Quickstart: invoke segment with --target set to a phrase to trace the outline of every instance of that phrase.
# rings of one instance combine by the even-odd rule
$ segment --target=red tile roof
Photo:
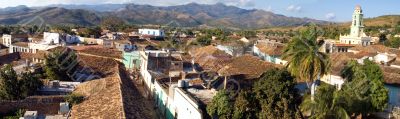
[[[228,62],[231,60],[231,56],[223,51],[220,50],[213,46],[207,46],[203,47],[197,48],[191,51],[191,55],[196,63],[197,63],[203,68],[206,70],[209,70],[217,72],[220,69]]]
[[[255,46],[260,49],[260,51],[269,55],[277,55],[279,56],[283,54],[284,46],[282,45],[268,45],[264,43],[260,43]]]
[[[267,69],[275,68],[279,68],[283,66],[279,65],[278,65],[271,63],[265,62],[260,59],[257,57],[249,55],[246,55],[242,56],[234,58],[221,69],[217,72],[221,75],[225,76],[244,75],[246,79],[252,79],[260,77]]]
[[[13,43],[13,45],[21,47],[28,47],[28,45],[29,47],[28,42],[15,42],[17,43]]]
[[[355,58],[354,57],[354,53],[349,52],[347,53],[334,53],[330,54],[330,59],[332,64],[330,65],[332,66],[331,69],[331,74],[334,75],[340,76],[341,75],[341,71],[346,65],[349,61],[357,59]]]

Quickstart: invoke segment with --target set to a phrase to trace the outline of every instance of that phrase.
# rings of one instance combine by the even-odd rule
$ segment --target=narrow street
[[[154,110],[152,101],[147,99],[143,96],[144,91],[142,86],[138,85],[136,85],[136,83],[133,78],[132,80],[129,76],[125,69],[121,68],[120,70],[122,83],[122,91],[125,114],[126,118],[131,119],[139,118],[140,119],[157,119],[156,113]]]

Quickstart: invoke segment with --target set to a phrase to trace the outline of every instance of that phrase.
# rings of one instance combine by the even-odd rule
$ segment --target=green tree
[[[227,119],[231,118],[232,112],[232,103],[230,100],[229,93],[224,90],[220,90],[213,98],[211,103],[207,106],[207,111],[210,116],[214,118],[215,117],[217,117],[223,119]]]
[[[244,30],[246,31],[243,31],[239,32],[239,35],[243,37],[249,38],[252,37],[256,37],[257,34],[256,31]]]
[[[386,34],[380,34],[379,37],[379,42],[381,43],[385,43],[387,40]]]
[[[201,36],[197,38],[196,39],[197,43],[198,43],[203,46],[206,46],[211,44],[211,39],[212,41],[211,36],[205,35],[207,36]]]
[[[59,80],[63,78],[58,75],[59,71],[57,64],[57,60],[56,62],[58,56],[59,56],[61,55],[57,53],[59,52],[55,52],[55,53],[50,54],[45,57],[45,65],[44,70],[45,68],[45,73],[48,79],[53,80]]]
[[[84,37],[91,37],[92,35],[96,38],[100,36],[102,31],[103,30],[99,27],[93,27],[91,28],[81,28],[80,32],[78,34],[79,36]]]
[[[21,98],[20,93],[20,91],[18,79],[16,72],[13,70],[12,65],[6,65],[0,69],[0,100],[14,100],[19,99]]]
[[[299,35],[295,36],[287,45],[284,50],[283,59],[288,60],[287,66],[288,70],[293,74],[302,80],[307,82],[308,86],[310,87],[312,82],[320,76],[322,76],[328,73],[330,68],[330,60],[328,55],[320,51],[320,46],[321,48],[322,43],[318,42],[317,39],[319,32],[315,26],[309,26],[306,30],[302,30]]]
[[[346,110],[347,103],[346,102],[342,97],[335,87],[327,84],[322,84],[324,85],[319,86],[316,95],[314,96],[314,100],[311,100],[311,98],[305,98],[305,99],[301,105],[301,108],[303,112],[311,113],[310,118],[311,119],[349,119],[350,117]]]
[[[73,93],[70,94],[65,97],[66,102],[67,102],[72,105],[76,105],[84,101],[84,96],[79,94]]]
[[[69,73],[75,69],[78,63],[77,56],[73,50],[67,48],[63,48],[61,49],[57,49],[45,57],[45,73],[48,79],[53,80],[68,80],[67,77],[69,77]]]
[[[257,106],[256,104],[257,104],[253,93],[248,91],[241,91],[238,95],[235,100],[233,114],[233,118],[236,119],[253,119],[257,117],[257,115],[256,115],[258,112],[257,108],[253,108]]]
[[[400,46],[400,38],[396,37],[394,38],[390,38],[390,40],[386,42],[385,43],[384,45],[388,47],[397,48],[399,48]]]
[[[296,100],[298,96],[295,87],[296,83],[295,83],[294,79],[289,72],[284,69],[272,69],[265,72],[259,81],[256,82],[253,88],[254,94],[255,92],[255,97],[258,103],[259,109],[260,110],[258,114],[259,118],[269,118],[273,119],[280,118],[284,119],[297,118],[299,112],[296,107],[299,105],[297,100]]]
[[[377,64],[373,62],[368,60],[364,60],[364,65],[358,64],[355,60],[350,61],[342,71],[342,76],[347,80],[343,86],[342,91],[346,96],[348,101],[349,106],[348,111],[357,115],[361,114],[364,116],[370,113],[375,112],[383,111],[387,107],[388,97],[388,90],[384,87],[383,78],[383,73],[380,68]]]
[[[372,107],[375,109],[372,111],[382,111],[387,107],[388,97],[388,90],[384,87],[383,74],[383,73],[380,67],[375,63],[369,60],[364,60],[364,68],[363,68],[366,75],[370,82],[370,96],[372,104]]]
[[[22,97],[27,97],[34,94],[36,91],[38,89],[43,86],[43,82],[32,74],[33,73],[27,72],[29,73],[23,73],[22,72],[21,77],[19,81],[21,92]]]
[[[0,74],[0,100],[17,100],[22,99],[34,94],[38,88],[42,87],[42,82],[36,77],[34,77],[32,73],[23,73],[22,72],[21,77],[18,77],[16,73],[13,69],[11,65],[6,65],[1,69]]]

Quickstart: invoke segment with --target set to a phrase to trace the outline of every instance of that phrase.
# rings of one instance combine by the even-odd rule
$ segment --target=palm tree
[[[325,84],[326,85],[323,85],[318,88],[318,92],[315,96],[314,100],[311,100],[311,98],[307,98],[302,102],[301,107],[302,112],[307,112],[309,116],[310,115],[310,119],[351,119],[346,110],[347,104],[345,96],[341,93],[342,92],[336,91],[336,87]],[[311,116],[310,114],[311,112],[312,114]]]
[[[322,46],[322,42],[317,42],[318,32],[316,26],[311,26],[304,30],[300,31],[300,34],[294,37],[287,45],[284,50],[284,54],[283,54],[282,58],[288,61],[287,66],[288,70],[302,81],[306,81],[309,88],[314,81],[319,79],[319,77],[324,75],[328,73],[330,69],[330,60],[328,55],[320,51],[320,47]]]

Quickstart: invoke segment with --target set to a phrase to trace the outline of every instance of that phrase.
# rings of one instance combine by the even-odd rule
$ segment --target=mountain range
[[[169,25],[187,27],[209,26],[214,27],[243,28],[260,28],[276,26],[297,26],[311,23],[322,24],[326,24],[330,22],[306,18],[289,17],[258,9],[244,9],[233,6],[229,6],[219,3],[212,5],[199,4],[195,3],[190,3],[190,4],[174,6],[166,6],[166,7],[146,5],[128,4],[111,4],[89,5],[52,5],[41,7],[31,7],[23,6],[11,7],[0,9],[0,24],[11,25],[26,23],[32,19],[39,17],[43,19],[46,23],[51,25],[56,24],[69,24],[89,26],[99,24],[104,18],[111,17],[115,17],[123,20],[131,24],[148,24]]]

